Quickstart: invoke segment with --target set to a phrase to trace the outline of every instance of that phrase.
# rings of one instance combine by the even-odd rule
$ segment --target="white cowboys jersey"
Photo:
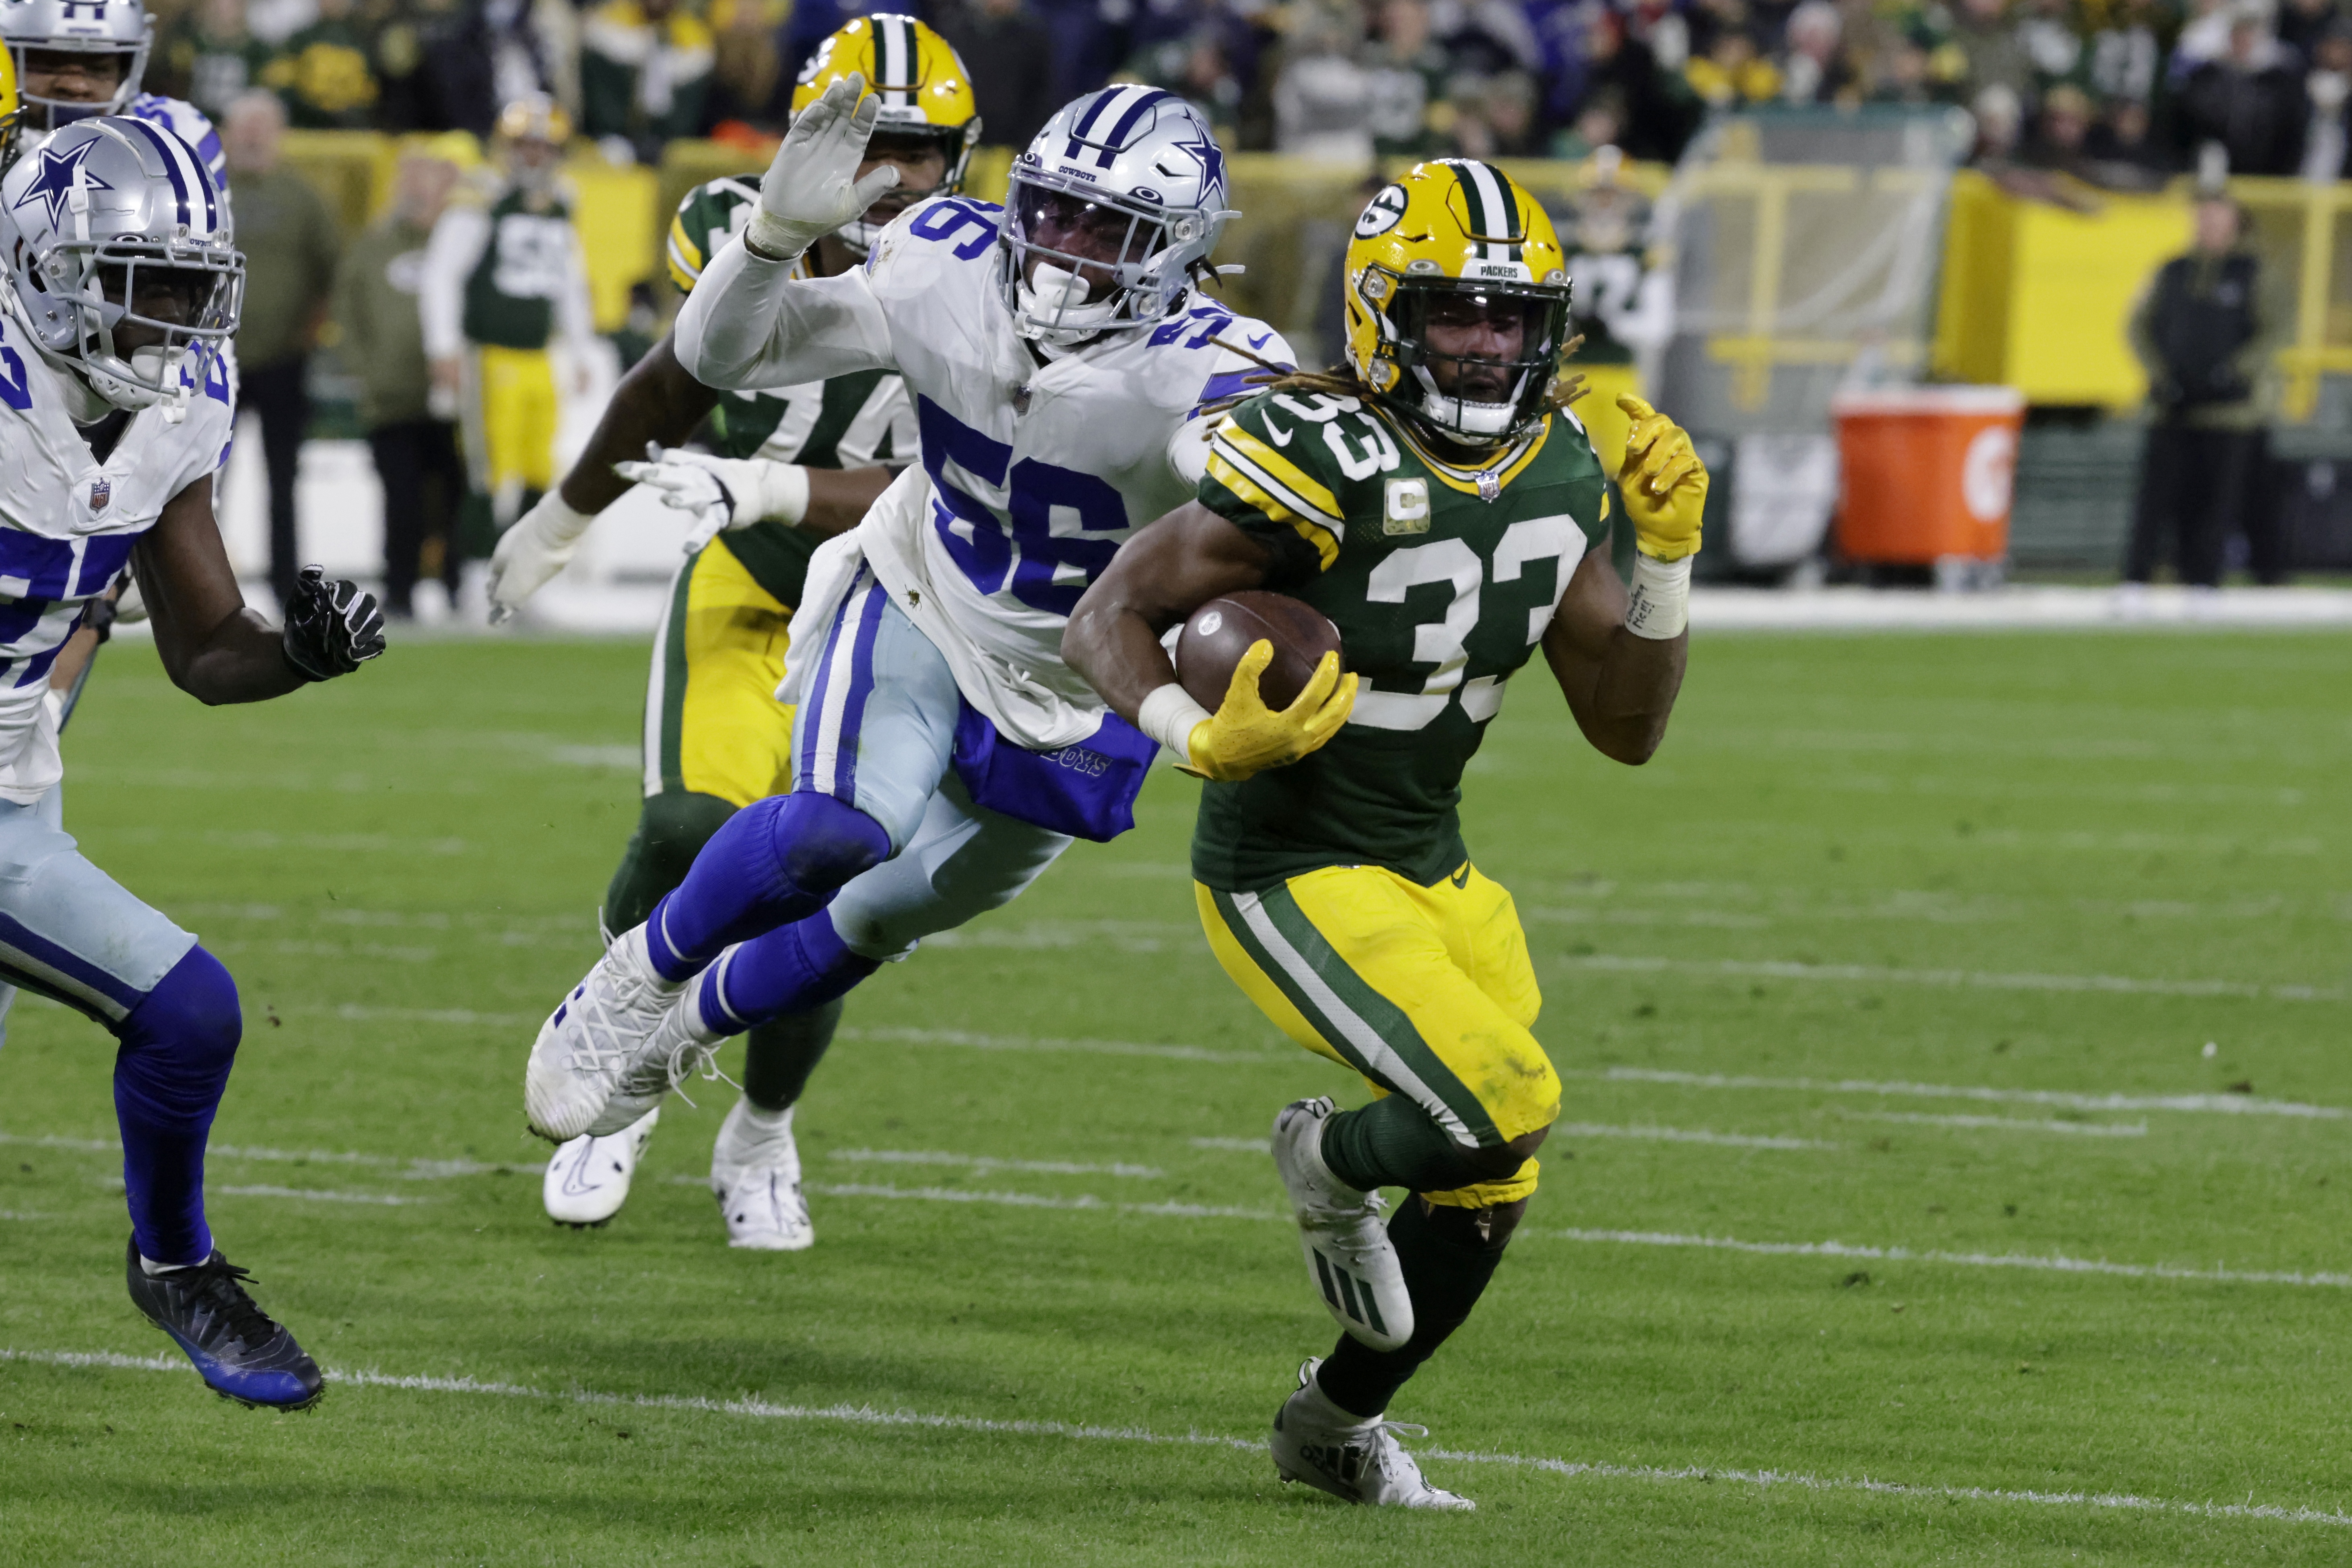
[[[54,719],[44,700],[52,665],[93,598],[102,595],[128,563],[132,546],[156,521],[166,502],[222,463],[232,429],[228,384],[219,363],[207,360],[203,384],[180,423],[169,423],[161,405],[135,413],[105,463],[99,462],[69,415],[61,373],[38,355],[13,310],[0,311],[0,797],[24,805],[36,802],[62,777]]]
[[[1186,313],[1152,329],[1113,333],[1041,366],[1015,331],[1000,289],[999,207],[950,196],[913,207],[885,230],[862,270],[824,279],[790,280],[790,267],[752,259],[738,237],[713,258],[680,314],[674,341],[688,372],[715,387],[789,384],[875,368],[898,370],[916,405],[923,468],[901,476],[851,535],[818,552],[801,614],[824,613],[822,585],[844,582],[860,553],[896,602],[949,659],[965,697],[1018,744],[1045,751],[1083,740],[1100,722],[1101,700],[1061,659],[1060,642],[1069,612],[1128,536],[1190,499],[1207,458],[1198,406],[1240,391],[1257,367],[1218,340],[1283,365],[1293,356],[1275,330],[1195,296]]]

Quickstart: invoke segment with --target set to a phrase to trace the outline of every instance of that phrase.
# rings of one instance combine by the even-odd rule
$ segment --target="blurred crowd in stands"
[[[1185,94],[1207,109],[1233,148],[1361,160],[1373,154],[1579,155],[1609,144],[1635,158],[1673,159],[1712,109],[1755,105],[1957,105],[1975,116],[1978,162],[2001,171],[2063,173],[2116,189],[2146,186],[2225,155],[2229,173],[2335,180],[2344,170],[2352,94],[2352,0],[909,0],[963,55],[977,82],[989,144],[1021,146],[1058,104],[1108,79],[1145,79]],[[841,0],[155,0],[159,39],[147,84],[219,114],[248,87],[280,93],[296,127],[488,132],[499,106],[532,89],[551,92],[612,157],[652,162],[677,137],[759,140],[782,129],[794,76],[819,41],[857,11]]]

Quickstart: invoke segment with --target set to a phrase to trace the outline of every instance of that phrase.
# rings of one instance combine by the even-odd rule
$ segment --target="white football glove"
[[[500,624],[512,616],[533,594],[562,571],[571,561],[579,542],[593,520],[593,515],[578,512],[562,501],[560,491],[551,489],[498,540],[491,560],[488,585],[492,624]]]
[[[835,83],[794,120],[761,184],[760,200],[747,228],[747,239],[759,254],[776,258],[795,259],[818,239],[858,217],[878,198],[899,183],[898,170],[887,164],[858,180],[856,174],[881,106],[879,95],[868,95],[864,76],[855,73]]]
[[[771,517],[795,525],[805,516],[810,490],[805,469],[798,465],[757,459],[733,459],[648,443],[646,461],[615,463],[614,473],[655,490],[667,507],[689,513],[695,519],[682,546],[688,555],[699,552],[721,531],[743,528]]]

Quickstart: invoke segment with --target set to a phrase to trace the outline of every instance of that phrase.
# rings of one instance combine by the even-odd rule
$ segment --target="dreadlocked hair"
[[[1258,371],[1244,377],[1242,390],[1202,405],[1195,413],[1205,417],[1218,416],[1263,393],[1305,393],[1369,400],[1378,395],[1361,381],[1352,367],[1344,363],[1318,371],[1298,369],[1277,364],[1251,351],[1218,337],[1210,342],[1260,367]],[[1582,345],[1584,336],[1578,334],[1562,346],[1555,376],[1543,400],[1548,413],[1564,412],[1591,390],[1582,373],[1567,371],[1566,363]]]

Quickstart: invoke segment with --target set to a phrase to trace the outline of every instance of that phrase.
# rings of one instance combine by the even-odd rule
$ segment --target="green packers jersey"
[[[1601,538],[1607,506],[1602,469],[1579,424],[1559,415],[1477,469],[1443,462],[1391,418],[1356,398],[1271,393],[1242,405],[1215,437],[1198,499],[1274,551],[1267,587],[1300,597],[1335,623],[1360,687],[1350,721],[1328,745],[1297,763],[1238,783],[1206,784],[1192,845],[1194,876],[1214,889],[1254,892],[1323,866],[1374,864],[1429,886],[1464,864],[1457,810],[1462,773],[1502,702],[1505,682],[1530,658],[1589,543]]]
[[[914,412],[899,375],[873,369],[813,384],[769,391],[724,393],[711,417],[712,445],[720,456],[734,458],[756,458],[814,468],[845,469],[911,463],[919,453]],[[690,291],[710,257],[747,223],[759,192],[755,184],[722,177],[695,187],[683,200],[670,227],[667,248],[670,276],[682,292]],[[786,523],[768,521],[729,533],[728,543],[761,586],[790,606],[798,604],[809,555],[820,541]],[[796,277],[809,276],[805,256],[793,270]]]
[[[470,342],[516,349],[545,349],[553,331],[555,303],[567,287],[575,239],[568,204],[551,194],[535,201],[526,193],[516,189],[501,196],[489,209],[490,237],[466,285],[461,330]]]

